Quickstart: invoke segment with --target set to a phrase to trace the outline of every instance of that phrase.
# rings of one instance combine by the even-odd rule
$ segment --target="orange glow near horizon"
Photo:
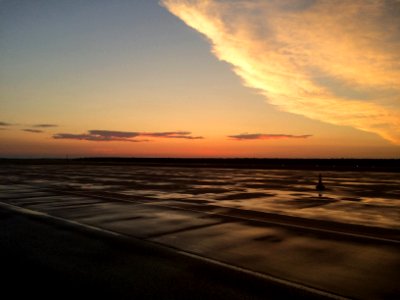
[[[274,139],[246,140],[238,141],[231,138],[219,136],[195,140],[184,140],[158,139],[145,142],[132,143],[117,141],[98,142],[94,141],[66,140],[56,140],[42,134],[26,134],[21,131],[21,138],[16,137],[12,139],[2,138],[5,142],[0,148],[6,157],[57,157],[62,158],[69,157],[106,156],[143,157],[256,157],[297,158],[302,157],[306,158],[353,157],[363,157],[368,158],[373,157],[382,158],[391,156],[396,158],[396,152],[390,147],[382,147],[377,149],[380,155],[371,156],[367,147],[360,146],[359,142],[349,143],[345,148],[345,154],[342,146],[335,145],[335,140],[325,140],[314,136],[307,139],[290,139],[280,138]],[[365,145],[372,144],[366,140]]]
[[[2,2],[3,16],[0,20],[4,50],[0,53],[2,64],[0,72],[0,157],[63,157],[102,156],[157,157],[346,157],[399,158],[400,153],[400,19],[396,14],[400,9],[400,1],[353,1],[297,0],[283,1],[164,0],[115,3],[101,1],[96,4],[78,1],[44,2],[41,6],[30,0],[13,5]]]

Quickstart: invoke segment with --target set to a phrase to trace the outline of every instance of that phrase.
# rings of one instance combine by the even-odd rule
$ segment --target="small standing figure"
[[[316,189],[317,191],[321,191],[325,190],[325,187],[322,181],[322,176],[323,175],[319,174],[319,180],[317,186],[316,184]]]

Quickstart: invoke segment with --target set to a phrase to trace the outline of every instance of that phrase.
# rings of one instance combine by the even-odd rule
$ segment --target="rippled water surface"
[[[88,191],[106,192],[150,202],[162,202],[166,203],[187,202],[200,205],[212,205],[256,211],[268,212],[319,219],[395,228],[400,228],[400,173],[350,172],[322,172],[323,178],[327,190],[319,194],[315,189],[318,173],[313,171],[287,170],[265,170],[161,167],[127,166],[17,166],[0,170],[1,180],[8,184],[17,183],[33,183],[39,186]]]

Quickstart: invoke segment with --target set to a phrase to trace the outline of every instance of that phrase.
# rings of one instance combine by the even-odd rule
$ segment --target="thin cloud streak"
[[[42,130],[32,129],[22,129],[22,131],[33,133],[42,133],[43,131]]]
[[[47,128],[58,127],[58,125],[54,124],[36,124],[31,127],[38,128]]]
[[[191,139],[203,139],[203,137],[201,136],[191,136],[191,132],[183,131],[178,131],[176,132],[160,132],[152,133],[148,133],[144,132],[139,134],[142,136],[147,136],[149,137],[164,138]]]
[[[262,134],[258,133],[254,134],[250,134],[244,133],[246,134],[233,135],[227,136],[232,139],[241,141],[242,140],[264,140],[285,139],[305,139],[313,136],[311,135],[298,135],[278,134]]]
[[[392,0],[376,0],[372,1],[358,0],[316,0],[280,1],[254,0],[250,1],[198,0],[163,0],[162,5],[188,25],[206,36],[211,43],[213,52],[217,58],[231,64],[235,73],[240,76],[246,86],[253,88],[266,97],[267,101],[281,110],[337,125],[343,125],[374,133],[396,144],[400,144],[400,19],[397,14],[400,9],[400,1]]]
[[[4,122],[0,122],[0,126],[12,126],[12,124]]]
[[[184,131],[168,132],[129,132],[121,131],[99,130],[89,130],[88,133],[82,134],[60,133],[52,135],[54,139],[71,139],[76,140],[95,141],[102,142],[106,141],[141,142],[147,142],[151,140],[145,139],[138,140],[134,138],[141,137],[163,138],[186,139],[204,139],[200,136],[191,136],[191,132]]]
[[[126,138],[122,138],[113,136],[107,136],[91,134],[76,134],[64,133],[54,134],[53,137],[55,139],[68,139],[86,141],[93,141],[102,142],[113,141],[134,142],[142,142],[145,140],[135,140]]]
[[[132,138],[136,137],[140,135],[140,133],[136,132],[127,132],[117,131],[99,130],[89,130],[89,135],[94,136],[98,136],[106,138]]]

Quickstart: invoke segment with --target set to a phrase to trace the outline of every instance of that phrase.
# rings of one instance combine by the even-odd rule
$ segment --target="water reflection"
[[[293,170],[263,170],[192,168],[119,166],[76,166],[70,165],[66,167],[50,166],[31,167],[27,166],[16,166],[12,175],[8,170],[0,171],[0,178],[3,182],[36,183],[45,186],[93,192],[105,192],[126,197],[145,199],[147,203],[165,201],[169,201],[226,207],[283,214],[311,218],[398,228],[400,227],[400,174],[395,173],[327,172],[319,179],[325,189],[316,189],[317,172]],[[99,174],[108,174],[100,177]]]

